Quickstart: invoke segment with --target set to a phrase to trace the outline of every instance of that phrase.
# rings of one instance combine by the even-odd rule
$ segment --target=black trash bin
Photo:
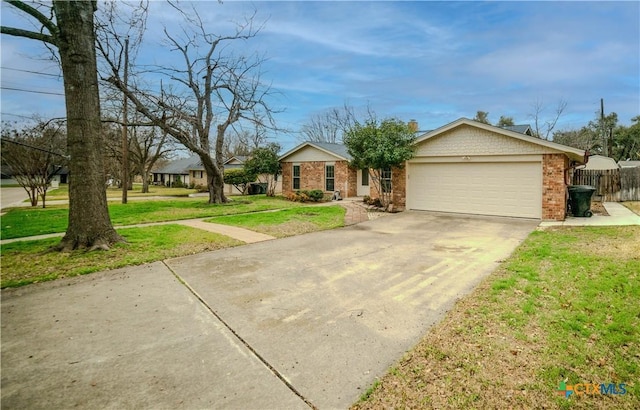
[[[266,194],[267,188],[267,184],[265,183],[250,183],[248,187],[248,194],[251,195]]]
[[[595,187],[587,185],[575,185],[573,186],[569,186],[569,203],[571,210],[571,214],[575,217],[591,217],[593,214],[591,210],[591,198],[596,189]]]

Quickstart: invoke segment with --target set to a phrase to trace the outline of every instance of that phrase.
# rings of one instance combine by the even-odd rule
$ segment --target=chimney
[[[408,123],[408,126],[411,131],[414,132],[414,133],[418,131],[418,123],[415,119],[411,119]]]

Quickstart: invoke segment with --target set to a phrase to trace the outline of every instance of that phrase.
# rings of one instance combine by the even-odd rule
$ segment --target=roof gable
[[[314,142],[304,142],[281,156],[280,161],[290,162],[294,161],[329,161],[342,160],[349,161],[352,159],[347,150],[346,146],[341,144]]]
[[[544,140],[514,131],[477,122],[464,118],[462,118],[451,123],[418,137],[416,144],[418,148],[418,155],[438,156],[475,154],[476,155],[518,154],[564,153],[576,162],[584,163],[584,151],[574,148]]]

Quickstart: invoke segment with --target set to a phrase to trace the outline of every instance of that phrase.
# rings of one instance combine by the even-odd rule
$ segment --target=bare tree
[[[248,57],[231,55],[223,45],[233,42],[249,40],[257,35],[259,28],[254,27],[254,15],[237,25],[236,32],[230,35],[218,35],[209,33],[195,8],[186,13],[170,2],[183,17],[186,23],[182,35],[174,35],[164,30],[168,46],[179,55],[183,63],[182,67],[157,67],[156,72],[168,79],[169,86],[155,93],[124,83],[116,64],[111,62],[111,73],[107,80],[127,96],[137,111],[191,151],[199,156],[206,172],[210,203],[222,203],[227,201],[224,192],[223,169],[225,136],[227,131],[242,120],[260,127],[273,127],[272,110],[265,101],[270,93],[270,87],[262,83],[260,68],[264,59],[259,56]]]
[[[65,92],[67,123],[67,146],[70,157],[69,168],[70,173],[69,188],[69,222],[66,233],[57,249],[62,250],[70,250],[79,248],[100,249],[108,249],[110,245],[123,240],[114,229],[109,216],[106,197],[103,158],[103,142],[101,136],[100,107],[95,46],[94,16],[97,6],[96,1],[69,1],[53,0],[50,10],[43,12],[21,1],[7,0],[7,2],[35,20],[42,27],[40,32],[1,26],[1,33],[42,41],[57,49],[62,69]]]
[[[232,130],[235,131],[226,135],[224,145],[224,157],[228,159],[233,156],[249,156],[252,152],[254,150],[266,144],[267,142],[267,137],[264,128],[259,127],[255,127],[255,130],[251,131],[246,129],[238,130]]]
[[[336,143],[342,143],[343,136],[348,129],[355,124],[355,118],[354,109],[345,103],[343,107],[339,108],[335,107],[322,113],[314,115],[301,127],[300,133],[302,141]],[[367,110],[371,111],[370,106]]]
[[[539,138],[549,140],[549,137],[553,135],[553,131],[555,128],[559,119],[563,113],[567,106],[567,102],[561,99],[558,103],[551,118],[546,120],[542,119],[543,113],[547,110],[542,100],[538,99],[533,103],[533,112],[530,116],[534,122],[534,135]]]
[[[42,199],[42,207],[46,207],[46,195],[54,176],[67,164],[67,158],[64,152],[59,151],[65,146],[66,134],[62,122],[39,121],[35,126],[19,128],[15,125],[2,124],[2,163],[8,165],[14,178],[27,192],[32,206],[37,206],[40,197]]]
[[[143,193],[149,192],[149,182],[151,172],[156,163],[170,152],[172,147],[168,142],[168,136],[166,132],[156,127],[146,128],[134,127],[130,140],[130,156],[133,166],[133,170],[142,176],[143,183],[142,188]]]

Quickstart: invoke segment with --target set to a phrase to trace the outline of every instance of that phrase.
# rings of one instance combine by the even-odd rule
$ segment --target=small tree
[[[256,175],[259,181],[267,184],[266,196],[274,196],[277,178],[280,171],[280,164],[278,154],[281,148],[279,144],[275,143],[271,143],[264,147],[255,149],[249,160],[247,160],[244,166],[245,172]]]
[[[257,176],[254,174],[248,172],[243,168],[225,170],[224,175],[224,183],[232,185],[245,196],[248,185],[256,180]]]
[[[2,137],[2,162],[10,167],[13,175],[17,182],[24,188],[28,195],[32,206],[37,206],[40,196],[42,199],[42,207],[46,207],[46,195],[54,176],[59,172],[62,167],[67,165],[67,159],[64,153],[57,151],[64,148],[66,143],[66,132],[59,126],[55,126],[51,123],[40,122],[34,127],[29,127],[21,129],[12,129],[3,124]]]
[[[381,204],[386,208],[391,202],[391,194],[392,188],[386,184],[386,173],[389,169],[402,167],[405,161],[413,157],[415,150],[415,134],[407,124],[397,119],[385,119],[379,123],[371,117],[365,124],[356,123],[344,136],[344,142],[352,159],[352,166],[362,169],[369,168],[372,178],[372,182],[379,196]]]
[[[501,127],[514,126],[515,124],[513,118],[513,117],[504,116],[500,116],[498,123],[497,122],[496,126]]]
[[[490,124],[490,122],[488,118],[489,113],[484,111],[477,111],[476,116],[472,119],[475,121],[486,124]]]

